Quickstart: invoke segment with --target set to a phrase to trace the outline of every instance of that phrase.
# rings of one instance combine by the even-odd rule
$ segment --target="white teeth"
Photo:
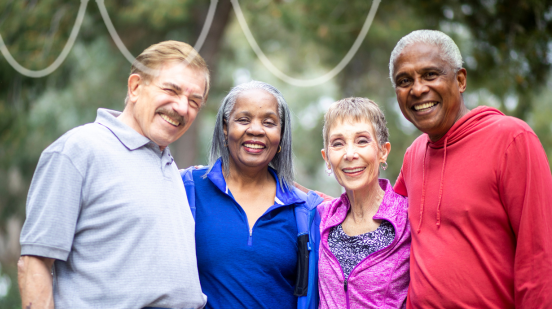
[[[364,167],[359,167],[361,168],[347,169],[343,169],[344,172],[349,173],[353,173],[361,171],[365,169]]]
[[[413,108],[417,111],[424,109],[429,108],[435,105],[437,105],[437,102],[430,102],[426,103],[413,106],[415,107]]]
[[[160,114],[161,117],[166,121],[171,124],[175,126],[179,126],[180,123],[176,121],[175,121],[167,116],[163,114]]]
[[[244,144],[245,147],[249,148],[258,149],[265,148],[264,146],[257,144]]]

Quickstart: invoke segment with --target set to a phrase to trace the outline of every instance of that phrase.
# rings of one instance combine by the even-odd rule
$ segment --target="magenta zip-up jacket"
[[[411,238],[410,233],[411,231],[407,215],[408,202],[406,198],[394,192],[389,181],[385,179],[380,179],[379,184],[385,192],[383,200],[374,218],[386,220],[392,224],[395,230],[395,238],[389,246],[373,253],[360,262],[351,272],[349,278],[345,281],[343,271],[337,259],[328,246],[328,237],[331,228],[338,225],[344,221],[350,207],[350,203],[346,193],[342,194],[341,197],[321,204],[318,208],[321,218],[320,228],[321,234],[321,239],[319,255],[319,275],[320,309],[332,308],[405,308],[409,280],[409,262]]]

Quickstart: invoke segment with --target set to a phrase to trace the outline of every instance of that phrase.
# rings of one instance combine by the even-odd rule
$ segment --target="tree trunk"
[[[231,4],[230,0],[221,0],[218,4],[208,36],[207,36],[200,53],[207,63],[211,74],[211,82],[212,84],[217,72],[218,53],[224,32],[228,24],[230,18]],[[192,125],[184,135],[172,145],[171,149],[177,165],[180,168],[185,168],[192,165],[199,164],[206,161],[197,158],[199,143],[199,128],[202,118],[200,113]],[[197,14],[203,17],[196,20],[198,37],[203,25],[208,7],[206,5],[204,14]]]

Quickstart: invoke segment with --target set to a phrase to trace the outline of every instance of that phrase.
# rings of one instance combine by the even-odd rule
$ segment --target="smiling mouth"
[[[363,171],[367,168],[365,167],[359,167],[357,168],[345,168],[341,170],[345,173],[351,174]]]
[[[246,143],[242,145],[246,146],[245,147],[253,149],[262,149],[267,148],[263,145],[259,144],[254,144]]]
[[[430,108],[438,104],[438,102],[426,102],[428,103],[418,104],[413,106],[412,108],[416,111],[422,111]]]
[[[180,124],[180,122],[171,118],[165,114],[159,113],[160,117],[168,123],[176,127],[178,127]]]

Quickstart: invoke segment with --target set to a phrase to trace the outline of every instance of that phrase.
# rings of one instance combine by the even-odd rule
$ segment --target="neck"
[[[375,179],[368,188],[363,188],[356,190],[347,190],[347,195],[349,199],[351,206],[350,213],[352,218],[355,222],[359,222],[372,219],[377,212],[385,194],[384,190],[380,187],[378,179]]]
[[[229,175],[225,175],[225,179],[228,185],[236,186],[241,188],[254,187],[262,187],[266,184],[275,181],[268,169],[268,166],[248,168],[241,168],[236,166],[230,157],[229,164]]]
[[[127,103],[127,105],[123,111],[117,118],[119,120],[134,130],[138,133],[143,136],[145,136],[145,135],[136,121],[132,115],[131,107],[128,106],[132,103]],[[158,145],[161,152],[162,151],[166,148],[166,146],[162,146]]]
[[[438,134],[428,134],[428,136],[431,142],[436,142],[442,138],[443,136],[447,134],[450,129],[457,121],[470,112],[470,111],[465,105],[463,99],[461,101],[460,108],[454,120],[450,125],[446,132]]]

